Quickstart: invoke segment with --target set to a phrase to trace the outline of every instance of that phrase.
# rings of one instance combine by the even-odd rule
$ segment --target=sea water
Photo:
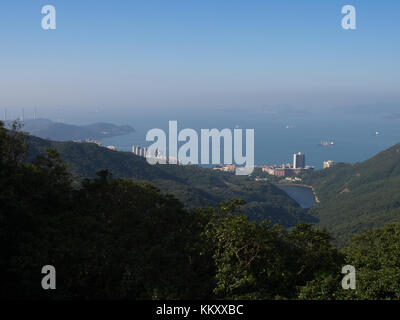
[[[153,128],[159,128],[168,131],[168,120],[178,120],[180,130],[186,128],[196,129],[200,134],[200,129],[216,129],[230,128],[255,129],[255,164],[259,166],[288,163],[292,163],[294,153],[301,152],[306,155],[306,164],[321,169],[323,161],[332,160],[336,162],[360,162],[369,158],[400,141],[400,117],[382,114],[344,113],[318,113],[312,112],[260,113],[229,111],[215,111],[201,112],[193,112],[181,113],[177,112],[172,114],[164,113],[149,115],[144,114],[120,117],[108,118],[106,122],[112,122],[118,124],[130,124],[136,129],[135,133],[129,135],[110,138],[101,141],[106,145],[115,145],[120,150],[131,151],[132,145],[148,146],[152,143],[145,141],[147,131]],[[333,141],[334,145],[325,147],[320,145],[321,141]]]

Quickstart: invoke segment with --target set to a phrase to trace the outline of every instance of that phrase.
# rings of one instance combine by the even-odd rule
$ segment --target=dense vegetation
[[[82,179],[89,178],[95,178],[97,172],[107,169],[117,178],[129,178],[139,182],[145,181],[151,183],[161,190],[163,194],[172,194],[189,209],[201,207],[216,206],[221,202],[236,198],[243,198],[246,202],[245,209],[251,220],[262,221],[266,219],[290,228],[300,222],[313,222],[317,220],[311,216],[284,192],[269,182],[256,182],[249,178],[195,166],[159,165],[149,165],[145,159],[128,152],[119,152],[106,149],[92,143],[56,142],[29,136],[28,142],[29,146],[28,160],[32,160],[47,148],[51,148],[58,151],[62,159],[68,163],[70,172],[75,176],[77,186]]]
[[[312,185],[322,202],[308,212],[319,219],[319,226],[326,228],[331,232],[336,240],[337,245],[342,246],[346,245],[352,236],[376,227],[382,227],[388,223],[400,220],[400,143],[361,163],[351,164],[338,164],[331,168],[315,172],[304,179],[304,183]]]
[[[301,223],[289,231],[268,221],[250,222],[245,214],[242,200],[226,201],[215,207],[188,209],[171,195],[163,194],[151,184],[120,178],[115,178],[106,170],[99,171],[96,178],[85,178],[78,187],[67,167],[53,148],[26,162],[27,146],[24,142],[25,136],[16,130],[9,132],[0,126],[0,298],[70,299],[119,299],[123,298],[140,299],[325,299],[398,299],[400,295],[400,259],[400,223],[387,225],[384,229],[375,230],[356,237],[350,246],[340,252],[331,245],[331,236],[325,231],[316,229],[309,224]],[[357,290],[346,291],[341,288],[341,269],[344,264],[351,264],[357,269]],[[42,265],[55,265],[57,272],[57,290],[46,290],[41,289]]]

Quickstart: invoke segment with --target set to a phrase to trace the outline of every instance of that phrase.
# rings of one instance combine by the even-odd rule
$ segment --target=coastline
[[[279,186],[286,187],[284,186],[293,187],[299,187],[311,189],[313,193],[315,200],[316,204],[320,203],[320,201],[317,195],[313,186],[302,184],[288,183],[284,183],[280,184],[278,183],[273,185],[277,186],[279,189]]]

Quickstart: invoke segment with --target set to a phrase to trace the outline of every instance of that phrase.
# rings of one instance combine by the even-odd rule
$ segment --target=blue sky
[[[74,110],[91,109],[101,107],[151,111],[172,108],[196,108],[259,107],[265,105],[291,105],[300,107],[321,108],[359,104],[400,101],[400,40],[400,2],[396,0],[350,0],[344,1],[328,0],[143,0],[139,1],[61,0],[38,1],[34,0],[5,0],[0,2],[0,109],[39,106],[43,108],[54,108],[62,105]],[[41,7],[48,4],[55,5],[57,12],[57,30],[45,31],[41,28]],[[357,12],[357,30],[351,31],[341,29],[341,7],[347,4],[355,5]]]

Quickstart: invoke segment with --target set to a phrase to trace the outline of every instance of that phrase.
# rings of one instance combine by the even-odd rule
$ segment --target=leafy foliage
[[[50,148],[26,162],[26,138],[15,125],[13,132],[0,127],[0,200],[2,204],[0,212],[0,298],[56,299],[322,299],[400,299],[400,222],[356,236],[349,246],[340,252],[331,245],[331,238],[327,231],[316,229],[311,224],[301,223],[289,230],[268,221],[248,221],[245,202],[241,199],[221,202],[218,206],[188,210],[175,196],[163,194],[151,184],[112,176],[108,170],[100,170],[95,178],[84,178],[78,188],[74,178],[56,151]],[[346,291],[341,288],[341,267],[346,264],[352,264],[357,269],[357,291]],[[55,265],[57,272],[57,290],[41,290],[41,268],[45,265]],[[177,182],[187,179],[184,174],[178,177],[165,171],[165,175],[175,177]],[[245,186],[250,190],[256,187],[249,182]],[[256,194],[250,199],[259,200],[260,195]]]
[[[246,202],[245,209],[251,220],[260,221],[268,219],[274,223],[278,223],[287,227],[292,227],[301,221],[308,222],[316,222],[315,218],[311,216],[284,192],[269,182],[254,181],[249,178],[208,169],[192,165],[187,166],[167,165],[149,165],[145,159],[128,152],[117,152],[100,147],[92,143],[56,142],[33,137],[28,138],[29,151],[27,159],[32,161],[36,156],[42,154],[47,147],[57,150],[62,158],[69,166],[69,171],[76,177],[75,185],[79,186],[80,181],[86,178],[95,178],[98,171],[108,169],[116,178],[128,178],[137,181],[145,181],[151,183],[161,190],[163,194],[172,194],[183,203],[188,210],[200,207],[216,206],[221,202],[236,198],[243,198]]]
[[[371,230],[356,236],[351,240],[351,244],[342,251],[345,256],[345,264],[354,266],[356,270],[356,290],[343,290],[340,285],[341,278],[338,273],[322,274],[302,288],[299,297],[303,299],[333,299],[384,300],[400,300],[400,294],[400,222],[388,224],[383,228]]]
[[[386,224],[400,220],[400,201],[399,197],[400,187],[400,143],[361,163],[351,164],[338,164],[331,168],[318,171],[306,177],[304,182],[313,186],[322,203],[310,209],[309,213],[319,219],[319,226],[328,229],[333,235],[339,248],[345,246],[353,235],[358,234],[376,227],[382,227]]]

